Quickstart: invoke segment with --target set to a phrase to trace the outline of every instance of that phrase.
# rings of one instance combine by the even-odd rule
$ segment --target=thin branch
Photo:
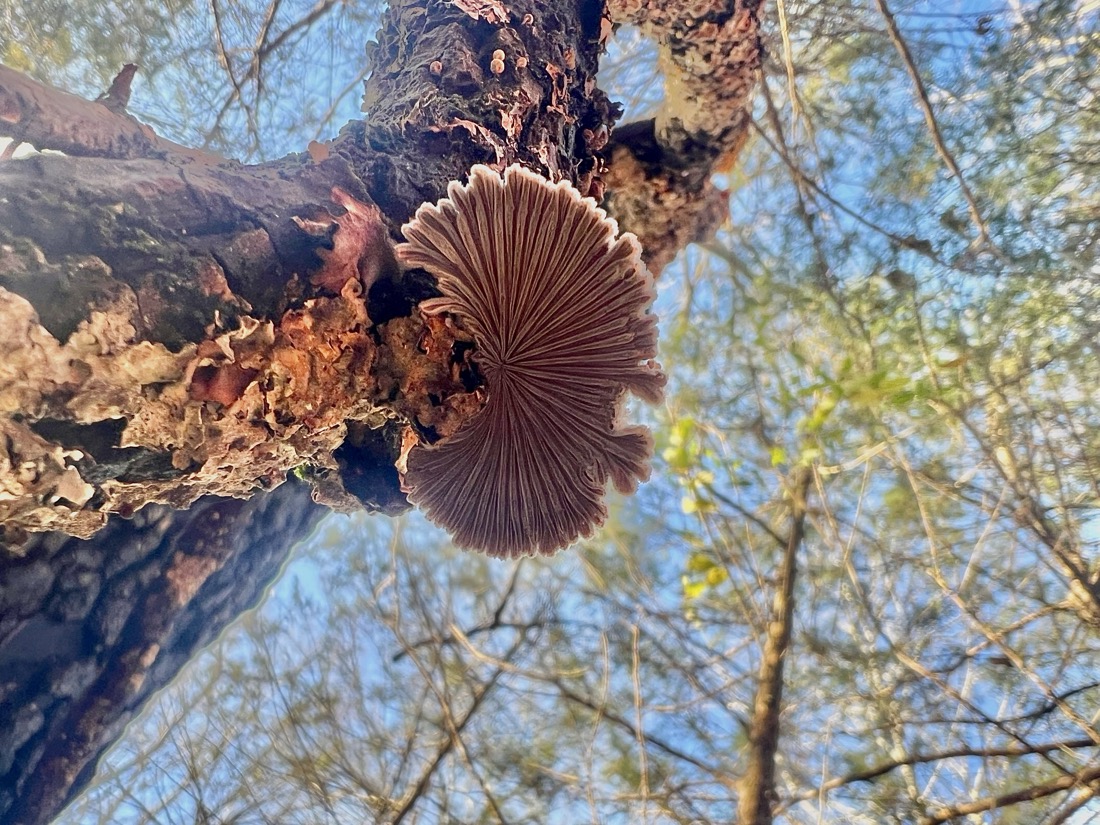
[[[1050,781],[1034,785],[1009,793],[938,808],[920,820],[921,825],[938,825],[969,815],[991,811],[1017,804],[1043,798],[1100,780],[1100,767],[1094,767],[1066,774]]]
[[[240,101],[242,110],[245,115],[248,125],[249,133],[256,145],[260,144],[259,130],[252,107],[245,102],[242,85],[242,81],[238,80],[232,61],[225,46],[220,9],[218,0],[210,0],[211,9],[214,21],[215,43],[220,60],[226,70],[233,92],[219,113],[215,128],[219,128],[221,118],[233,101]]]
[[[783,47],[783,60],[786,73],[788,89],[788,95],[791,105],[792,122],[796,122],[801,117],[802,109],[796,86],[796,76],[785,0],[777,0],[776,7],[778,21]]]
[[[733,499],[723,493],[710,483],[704,485],[708,495],[713,497],[717,501],[736,511],[741,516],[756,525],[781,546],[786,546],[786,539],[763,519]]]
[[[503,616],[504,612],[514,595],[519,573],[523,563],[522,558],[513,568],[507,585],[489,621],[481,623],[468,631],[464,631],[455,626],[452,633],[441,638],[427,638],[406,644],[391,656],[391,661],[396,662],[420,648],[430,645],[447,645],[459,642],[467,645],[469,637],[504,628],[519,630],[525,633],[533,629],[545,626],[549,622],[540,617],[527,622],[505,622]]]
[[[239,79],[239,83],[231,76],[231,81],[234,88],[219,110],[209,131],[211,136],[221,132],[223,119],[232,106],[243,94],[242,88],[245,83],[255,81],[258,95],[264,87],[262,78],[265,58],[276,51],[294,34],[312,25],[341,0],[319,0],[312,9],[273,38],[269,39],[270,31],[279,3],[275,2],[270,6],[261,27],[247,70]],[[248,106],[242,106],[247,116],[251,119],[252,113]],[[220,25],[215,31],[220,39]]]
[[[640,733],[632,722],[604,705],[596,702],[570,688],[560,679],[545,678],[544,680],[553,685],[568,700],[584,707],[618,726],[635,738]],[[669,755],[694,766],[722,782],[728,782],[728,778],[717,769],[708,765],[697,758],[650,733],[642,732],[641,735],[646,742]]]
[[[941,159],[958,182],[961,191],[967,202],[971,219],[980,233],[980,239],[986,248],[995,251],[996,247],[991,238],[988,227],[981,214],[976,200],[953,155],[947,147],[937,121],[925,86],[917,69],[911,53],[885,0],[874,0],[885,21],[889,38],[897,51],[914,86],[920,107],[937,152]]]
[[[474,690],[471,703],[459,720],[452,717],[448,711],[450,733],[432,758],[411,790],[405,797],[391,819],[387,820],[392,825],[399,825],[412,810],[428,788],[431,779],[445,758],[455,747],[458,737],[468,724],[482,704],[485,698],[504,672],[504,669],[496,669],[487,681]]]
[[[949,696],[973,714],[978,724],[991,725],[1008,737],[1020,743],[1025,748],[1036,754],[1041,756],[1057,770],[1065,773],[1069,769],[1053,757],[1051,751],[1034,750],[1037,746],[1030,744],[1025,737],[1011,728],[1006,721],[989,715],[973,702],[968,699],[952,686],[902,650],[880,628],[879,632],[882,638],[890,644],[893,653],[900,663],[922,678],[936,685],[945,695]]]
[[[1055,814],[1042,825],[1064,825],[1082,808],[1095,798],[1097,794],[1094,785],[1080,789],[1073,799],[1069,800],[1063,810]]]
[[[918,239],[911,236],[902,236],[876,223],[845,204],[833,196],[798,166],[782,146],[772,139],[754,118],[750,123],[756,133],[776,154],[788,167],[792,174],[797,177],[800,183],[808,187],[830,204],[862,225],[885,237],[898,247],[911,250],[946,268],[953,268],[949,263],[939,257]]]
[[[649,794],[648,771],[648,760],[645,742],[643,715],[643,705],[641,695],[640,663],[639,642],[640,632],[637,623],[631,623],[632,655],[632,680],[635,717],[636,737],[639,751],[639,763],[640,777],[639,784],[642,801],[642,816],[643,822],[648,821],[648,806]]]
[[[317,126],[313,136],[313,140],[321,140],[324,130],[336,113],[344,98],[354,90],[362,88],[363,81],[370,72],[372,67],[368,64],[363,66],[359,72],[339,93],[334,96],[327,109],[317,121]]]
[[[291,36],[301,30],[309,27],[318,20],[333,7],[339,3],[345,2],[345,0],[319,0],[310,11],[293,23],[264,45],[258,54],[261,59],[280,48]],[[245,79],[249,79],[251,75],[246,75]]]
[[[254,76],[257,96],[262,94],[264,86],[262,73],[259,64],[263,52],[269,39],[272,28],[282,0],[274,0],[269,5],[256,39],[253,49],[253,56],[248,69],[249,76]]]
[[[912,754],[903,758],[886,762],[874,767],[852,772],[825,782],[816,787],[792,796],[777,807],[777,812],[784,810],[799,802],[818,798],[820,794],[854,783],[868,782],[904,766],[912,766],[959,758],[988,758],[1019,757],[1095,747],[1096,743],[1088,738],[1078,739],[1032,745],[1015,744],[997,748],[984,748],[964,747],[924,754]]]

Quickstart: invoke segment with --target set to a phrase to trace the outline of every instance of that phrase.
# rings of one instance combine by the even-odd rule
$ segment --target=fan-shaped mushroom
[[[648,477],[652,442],[644,426],[620,426],[618,418],[626,390],[654,403],[661,399],[665,378],[656,362],[656,319],[648,311],[654,296],[652,279],[641,260],[639,243],[629,233],[617,237],[617,223],[567,182],[554,183],[516,164],[500,175],[487,166],[474,166],[467,184],[451,182],[446,199],[422,206],[403,230],[407,242],[398,246],[398,257],[407,267],[421,267],[436,277],[442,296],[420,304],[424,314],[453,313],[477,341],[476,361],[487,382],[487,404],[452,436],[411,450],[404,481],[410,500],[451,533],[456,544],[504,557],[552,553],[593,530],[605,520],[604,490],[608,480],[626,494]]]

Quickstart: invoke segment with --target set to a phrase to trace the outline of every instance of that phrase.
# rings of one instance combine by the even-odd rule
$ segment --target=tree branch
[[[1050,781],[1034,785],[1001,795],[988,797],[955,805],[937,808],[920,820],[920,825],[940,825],[949,821],[973,814],[996,810],[1024,802],[1032,801],[1043,798],[1100,780],[1100,767],[1094,767],[1066,774]]]
[[[813,480],[813,470],[809,466],[796,469],[789,488],[790,525],[763,651],[751,725],[748,765],[740,784],[738,819],[739,825],[769,825],[773,820],[773,806],[776,794],[775,783],[776,758],[780,734],[780,719],[784,678],[784,660],[790,645],[793,624],[798,557],[805,534],[806,498]]]
[[[100,101],[89,101],[38,82],[0,64],[0,134],[13,136],[15,145],[21,142],[29,143],[39,150],[50,149],[81,157],[98,157],[122,159],[146,157],[167,152],[186,157],[210,159],[214,157],[157,137],[152,130],[121,110],[116,110]]]
[[[952,153],[947,147],[931,104],[926,88],[917,68],[907,44],[898,27],[896,21],[885,0],[874,0],[885,21],[889,38],[897,51],[913,84],[921,111],[932,138],[935,148],[941,159],[955,178],[967,203],[971,219],[979,232],[979,237],[983,245],[990,250],[996,249],[974,195],[966,181]]]

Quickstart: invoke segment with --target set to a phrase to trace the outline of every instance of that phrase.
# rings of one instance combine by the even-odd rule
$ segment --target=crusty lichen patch
[[[470,337],[436,319],[398,318],[376,327],[368,316],[366,291],[385,255],[367,256],[349,243],[337,243],[323,258],[318,294],[270,321],[243,314],[225,327],[215,315],[204,338],[174,351],[159,343],[139,339],[139,305],[132,291],[124,290],[93,310],[63,343],[41,325],[33,306],[21,296],[0,287],[0,481],[0,526],[17,536],[20,531],[58,530],[85,538],[95,532],[112,512],[130,513],[153,501],[183,507],[205,494],[241,496],[282,483],[289,471],[305,465],[336,470],[333,454],[344,441],[349,420],[377,427],[393,419],[447,435],[481,404],[480,397],[463,389],[455,344]],[[110,450],[165,455],[159,473],[108,472],[103,458],[50,439],[34,428],[42,421],[81,426],[117,420],[121,435]],[[337,239],[346,220],[348,234],[369,235],[361,205],[338,193],[345,215],[335,219]],[[213,286],[223,294],[229,287],[222,280]]]
[[[729,193],[718,187],[707,175],[691,187],[685,186],[682,180],[672,175],[654,175],[626,146],[616,145],[613,149],[611,162],[603,177],[608,189],[607,207],[618,220],[640,239],[645,250],[647,263],[654,273],[659,273],[676,255],[690,243],[707,241],[729,216]]]
[[[94,488],[83,480],[75,465],[83,457],[79,450],[67,450],[40,437],[22,423],[0,417],[0,523],[11,529],[62,530],[82,537],[90,535],[105,524],[106,514],[82,510],[94,492]]]

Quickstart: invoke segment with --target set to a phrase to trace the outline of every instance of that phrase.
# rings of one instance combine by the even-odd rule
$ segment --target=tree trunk
[[[294,480],[265,495],[246,500],[205,496],[186,511],[152,504],[128,520],[113,520],[91,540],[37,533],[25,558],[5,565],[0,600],[0,697],[4,712],[0,725],[0,820],[10,824],[47,822],[93,777],[97,759],[152,693],[169,682],[189,659],[243,611],[254,605],[282,566],[292,545],[314,525],[325,509],[311,502],[307,486]]]
[[[164,141],[124,112],[130,69],[100,104],[83,101],[0,68],[0,131],[39,148],[66,152],[0,162],[0,631],[0,821],[33,825],[50,820],[92,777],[96,761],[142,702],[234,617],[255,603],[294,545],[328,506],[395,513],[407,507],[394,464],[409,438],[431,441],[454,431],[481,404],[476,371],[463,359],[470,337],[452,326],[420,318],[417,303],[437,293],[429,276],[399,271],[391,250],[402,223],[477,163],[523,163],[599,199],[612,178],[617,190],[607,206],[637,226],[654,266],[716,226],[724,210],[708,175],[744,142],[746,95],[725,103],[736,110],[718,126],[680,116],[673,125],[643,124],[607,143],[619,111],[595,85],[598,56],[611,28],[600,3],[581,0],[428,3],[393,0],[370,54],[373,68],[364,99],[365,116],[330,142],[267,164],[246,166]],[[732,9],[715,1],[714,28],[744,45],[734,62],[747,89],[760,62],[755,2]],[[730,50],[709,34],[701,41],[662,10],[654,34],[681,58],[693,48]],[[659,207],[666,220],[642,225]],[[307,482],[283,483],[291,470]]]

